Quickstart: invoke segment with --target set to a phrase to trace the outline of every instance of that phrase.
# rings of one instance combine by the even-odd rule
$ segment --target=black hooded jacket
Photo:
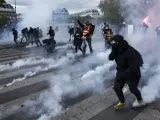
[[[115,60],[115,61],[117,65],[117,76],[115,76],[119,79],[126,79],[128,80],[133,78],[134,80],[135,76],[137,79],[137,77],[141,77],[140,68],[139,64],[138,63],[137,59],[135,55],[134,49],[126,42],[128,41],[122,40],[116,44],[118,45],[112,46],[112,51],[109,56],[109,60]]]

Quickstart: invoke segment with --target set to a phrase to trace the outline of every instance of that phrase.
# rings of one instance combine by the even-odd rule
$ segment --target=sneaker
[[[140,107],[145,105],[145,103],[142,99],[141,101],[136,100],[133,104],[132,107]]]
[[[125,105],[127,104],[123,103],[120,102],[113,107],[116,109],[121,109],[125,108]]]

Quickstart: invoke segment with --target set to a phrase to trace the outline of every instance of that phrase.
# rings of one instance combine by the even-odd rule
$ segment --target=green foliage
[[[4,0],[0,0],[0,7],[5,7],[4,4],[5,3],[7,2]]]
[[[4,26],[8,23],[8,19],[9,20],[7,15],[3,14],[4,15],[0,15],[0,26]]]
[[[103,0],[103,1],[101,0],[98,6],[102,12],[104,16],[104,20],[105,20],[112,24],[116,24],[122,22],[123,22],[124,19],[122,14],[121,11],[120,0]]]
[[[133,19],[141,19],[148,15],[148,10],[150,10],[154,5],[155,7],[155,0],[147,0],[149,1],[148,5],[144,0],[136,0],[136,2],[129,2],[132,0],[101,0],[98,6],[102,12],[103,14],[103,18],[104,20],[110,22],[108,23],[115,24],[120,23],[124,21],[131,22],[132,24]]]

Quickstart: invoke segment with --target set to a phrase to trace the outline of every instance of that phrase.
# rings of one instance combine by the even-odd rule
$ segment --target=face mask
[[[119,43],[114,40],[113,40],[110,42],[113,47],[114,47]]]

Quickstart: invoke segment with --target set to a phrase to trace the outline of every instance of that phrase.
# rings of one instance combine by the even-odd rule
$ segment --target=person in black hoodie
[[[33,36],[34,37],[33,33],[34,35],[34,30],[31,26],[28,32],[29,40],[29,42],[33,43],[31,44],[33,45],[34,41],[33,38],[34,40]]]
[[[12,30],[12,33],[14,37],[14,41],[16,44],[17,45],[18,44],[17,40],[18,36],[18,32],[14,27]]]
[[[83,41],[82,36],[83,34],[79,27],[77,26],[75,31],[74,38],[75,51],[77,54],[78,50],[79,49],[83,54],[83,51],[81,47]]]
[[[39,35],[40,34],[38,29],[36,28],[34,28],[34,33],[33,31],[34,39],[35,44],[36,42],[37,47],[42,46],[42,43],[40,42]]]
[[[53,30],[52,26],[50,26],[49,30],[50,31],[46,34],[51,36],[49,37],[52,39],[54,39],[55,35],[55,31]]]
[[[140,68],[143,63],[141,62],[143,61],[139,52],[132,47],[124,40],[123,36],[119,35],[115,35],[111,40],[111,41],[112,50],[109,56],[109,60],[115,60],[115,61],[117,65],[117,70],[115,82],[114,87],[115,92],[117,95],[119,99],[119,103],[113,107],[116,109],[120,109],[125,107],[125,99],[122,90],[125,84],[128,84],[130,91],[136,96],[137,100],[133,103],[133,107],[139,107],[143,105],[144,105],[144,103],[140,92],[138,88],[138,85],[141,77],[141,73]]]

